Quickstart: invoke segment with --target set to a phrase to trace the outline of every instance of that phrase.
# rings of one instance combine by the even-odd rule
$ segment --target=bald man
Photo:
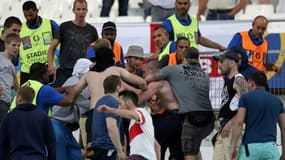
[[[268,22],[267,18],[261,15],[260,15],[256,17],[252,23],[252,27],[253,28],[248,31],[244,31],[236,33],[232,39],[228,46],[228,50],[230,50],[234,47],[236,46],[240,46],[241,47],[247,51],[248,59],[249,64],[256,68],[260,71],[262,72],[271,71],[279,72],[279,67],[271,63],[267,63],[266,56],[268,52],[268,41],[264,38],[263,37],[265,32],[267,28]]]

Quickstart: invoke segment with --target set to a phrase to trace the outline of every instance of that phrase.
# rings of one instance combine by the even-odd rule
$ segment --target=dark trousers
[[[103,0],[103,2],[102,9],[100,15],[102,17],[109,17],[109,14],[112,6],[114,2],[114,0]],[[129,0],[119,0],[119,16],[126,16],[128,15],[127,11],[128,13],[128,6]]]
[[[50,85],[53,87],[61,87],[68,78],[72,76],[72,73],[73,69],[68,69],[58,68],[56,71],[56,77],[55,82]]]
[[[213,11],[210,10],[207,15],[206,20],[234,20],[234,16],[230,16],[227,14],[231,11],[227,12],[223,12]]]
[[[7,114],[10,106],[10,104],[2,100],[0,100],[0,125],[2,120]]]

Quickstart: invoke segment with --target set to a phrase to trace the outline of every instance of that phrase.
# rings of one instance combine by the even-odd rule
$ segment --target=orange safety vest
[[[168,66],[177,64],[176,55],[176,53],[172,53],[167,56],[169,56],[168,65]]]
[[[250,52],[252,54],[248,55],[248,60],[249,64],[253,66],[259,70],[260,71],[265,72],[266,70],[265,66],[264,65],[264,58],[268,51],[268,43],[266,39],[263,39],[263,43],[260,45],[255,45],[250,38],[249,33],[248,31],[243,31],[245,32],[240,32],[241,37],[242,41],[242,46],[245,50]]]
[[[115,57],[113,58],[115,58],[115,62],[121,61],[121,45],[117,42],[115,40],[114,45],[113,52]]]
[[[113,52],[115,57],[114,58],[115,62],[121,61],[121,45],[119,43],[115,41],[114,44]],[[96,46],[96,42],[92,42],[89,46],[94,46],[95,47]]]

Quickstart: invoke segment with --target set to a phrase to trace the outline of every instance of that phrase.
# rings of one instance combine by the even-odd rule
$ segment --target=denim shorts
[[[248,146],[249,156],[246,156],[245,145],[241,145],[240,152],[239,150],[238,160],[279,160],[280,156],[277,145],[275,142],[266,142],[264,143],[253,143],[247,144]]]

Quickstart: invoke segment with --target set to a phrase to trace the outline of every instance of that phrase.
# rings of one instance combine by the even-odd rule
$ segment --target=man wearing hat
[[[132,46],[129,46],[128,50],[125,56],[126,61],[125,68],[131,73],[133,73],[141,77],[143,76],[142,70],[139,67],[139,65],[144,58],[144,52],[142,47],[140,46],[134,45],[130,45]]]
[[[114,55],[115,63],[124,64],[124,57],[123,50],[121,44],[120,44],[116,41],[117,31],[115,23],[109,21],[105,23],[104,22],[102,29],[102,34],[101,32],[102,39],[106,39],[110,41],[111,45]],[[92,57],[96,57],[95,50],[97,43],[96,41],[92,43],[91,43],[87,50],[86,56],[87,54],[88,58]]]
[[[213,160],[226,160],[230,159],[231,144],[232,134],[232,121],[235,115],[236,115],[237,107],[240,95],[247,91],[247,83],[244,77],[238,71],[238,60],[239,62],[238,54],[234,51],[229,51],[219,56],[214,56],[214,59],[218,61],[219,67],[221,73],[224,77],[224,85],[222,89],[221,98],[222,99],[221,104],[221,108],[219,112],[218,119],[216,124],[217,133],[216,137],[213,141],[214,145],[215,143],[214,150],[214,155]]]
[[[184,154],[184,160],[197,159],[201,159],[200,146],[203,139],[211,133],[214,127],[214,117],[213,112],[210,101],[209,94],[209,89],[210,81],[208,76],[206,72],[204,72],[199,63],[199,51],[195,48],[191,47],[186,49],[183,53],[183,60],[182,64],[177,65],[167,66],[151,75],[147,75],[144,79],[148,82],[160,80],[167,80],[171,87],[179,104],[179,108],[178,113],[181,117],[185,117],[183,123],[181,140],[182,144],[182,150]]]

